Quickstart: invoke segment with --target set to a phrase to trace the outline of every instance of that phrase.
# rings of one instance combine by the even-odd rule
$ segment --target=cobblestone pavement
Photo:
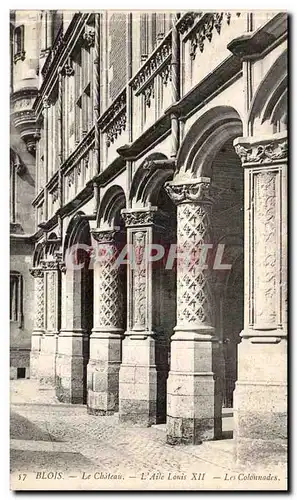
[[[11,480],[13,489],[104,489],[125,489],[129,488],[154,489],[196,489],[231,488],[224,479],[226,474],[237,474],[241,471],[233,463],[233,443],[230,439],[204,444],[200,446],[186,446],[176,447],[166,444],[166,436],[162,425],[150,428],[128,427],[119,424],[117,415],[105,417],[88,415],[84,405],[68,405],[57,403],[53,394],[49,394],[48,400],[44,391],[38,395],[37,386],[28,381],[15,381],[11,385]],[[23,398],[31,393],[31,402],[25,402]],[[52,478],[53,474],[62,476]]]

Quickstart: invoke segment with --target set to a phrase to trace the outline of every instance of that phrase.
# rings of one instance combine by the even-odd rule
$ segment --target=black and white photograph
[[[287,230],[288,192],[287,181],[288,143],[287,133],[288,13],[280,10],[148,10],[139,5],[140,10],[83,10],[9,10],[10,60],[9,214],[10,268],[10,490],[139,491],[287,491],[287,364]]]

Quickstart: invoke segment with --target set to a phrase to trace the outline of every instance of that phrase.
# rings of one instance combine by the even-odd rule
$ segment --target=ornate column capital
[[[287,134],[275,134],[275,136],[264,136],[261,138],[257,137],[255,138],[251,137],[245,138],[244,137],[235,139],[233,143],[237,154],[240,158],[243,166],[247,167],[263,165],[264,166],[268,164],[281,163],[288,158],[288,147]]]
[[[29,269],[29,271],[32,277],[35,278],[43,278],[44,272],[42,268],[33,268]]]
[[[121,214],[125,222],[126,227],[136,227],[156,225],[166,227],[168,220],[168,216],[156,207],[150,207],[149,209],[133,210],[122,209]]]
[[[57,260],[43,260],[41,261],[42,269],[45,271],[59,270],[60,266],[60,262]]]
[[[117,230],[115,229],[105,230],[101,230],[97,228],[90,231],[92,236],[95,240],[96,241],[101,244],[110,244],[114,243],[115,237]]]
[[[177,204],[186,203],[204,203],[211,204],[213,201],[210,192],[211,180],[207,177],[202,177],[200,178],[194,179],[191,181],[178,184],[173,182],[170,182],[165,185],[165,189],[172,201]]]

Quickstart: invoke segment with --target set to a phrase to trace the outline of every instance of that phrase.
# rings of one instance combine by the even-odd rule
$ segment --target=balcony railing
[[[127,111],[126,108],[126,87],[120,93],[107,110],[99,117],[98,124],[102,132],[106,134],[106,143],[107,147],[110,147],[122,133],[126,128]]]

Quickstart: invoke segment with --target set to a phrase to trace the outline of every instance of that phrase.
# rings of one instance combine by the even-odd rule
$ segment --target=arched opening
[[[126,241],[126,231],[121,212],[126,206],[126,200],[124,191],[120,186],[114,185],[107,190],[103,196],[97,213],[97,228],[92,231],[94,255],[94,323],[90,340],[90,358],[87,371],[88,384],[87,403],[88,413],[96,415],[109,415],[119,410],[119,374],[122,358],[122,338],[127,326],[126,299],[127,277],[126,264],[122,263],[118,258],[122,250],[125,251]]]
[[[209,246],[205,268],[196,259],[190,267],[177,268],[177,279],[179,286],[177,293],[177,324],[171,345],[170,400],[167,429],[168,443],[185,442],[195,442],[226,437],[226,431],[223,407],[232,407],[234,386],[237,375],[237,346],[243,326],[243,261],[236,258],[243,253],[243,240],[244,172],[233,146],[234,139],[242,135],[242,122],[236,110],[228,106],[220,106],[209,110],[194,123],[184,139],[179,152],[173,183],[169,191],[177,198],[178,206],[177,215],[178,219],[177,244],[192,251]],[[171,416],[178,405],[185,404],[180,396],[189,386],[191,381],[188,407],[184,407],[182,421],[192,421],[191,433],[181,429],[179,415]],[[182,340],[187,350],[188,365],[184,364],[179,350]],[[179,371],[183,373],[182,383]],[[205,396],[206,383],[208,388]],[[228,338],[230,343],[227,349]]]
[[[61,330],[58,341],[57,371],[56,384],[56,393],[59,400],[65,402],[86,404],[87,392],[87,366],[89,359],[89,339],[93,326],[93,270],[90,264],[91,244],[90,228],[89,223],[82,212],[78,212],[71,220],[67,229],[64,241],[63,255],[65,266],[65,273],[62,280]],[[68,372],[68,376],[63,375]]]
[[[223,392],[223,408],[233,408],[233,393],[237,376],[237,348],[240,338],[240,334],[243,329],[244,281],[243,266],[244,206],[244,172],[239,159],[234,150],[233,143],[234,137],[230,137],[221,147],[211,165],[211,181],[213,189],[214,201],[212,211],[212,228],[216,254],[222,251],[220,261],[223,265],[227,265],[230,269],[213,268],[213,287],[215,299],[216,321],[216,330],[222,350],[223,360],[222,388]]]

